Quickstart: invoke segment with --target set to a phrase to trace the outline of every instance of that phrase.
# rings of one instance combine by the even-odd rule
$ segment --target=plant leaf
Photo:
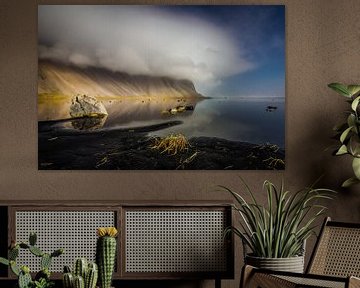
[[[347,119],[347,123],[349,127],[352,126],[356,126],[356,116],[352,113],[350,113]]]
[[[352,177],[343,182],[342,186],[343,188],[347,188],[353,185],[358,184],[360,183],[360,180],[355,177]]]
[[[347,149],[346,145],[342,145],[338,150],[336,153],[336,155],[343,155],[348,153],[348,149]]]
[[[360,180],[360,158],[354,157],[352,164],[352,166],[354,173],[356,177],[356,178]]]
[[[348,93],[349,91],[350,96],[353,96],[360,92],[360,85],[348,85],[347,87]]]
[[[333,130],[337,132],[341,132],[345,130],[348,126],[351,126],[347,124],[349,123],[340,123],[342,124],[338,124],[333,127]]]
[[[350,153],[355,157],[360,157],[360,139],[358,135],[355,134],[351,136],[348,145],[348,150],[350,150]]]
[[[350,98],[351,96],[349,91],[348,90],[347,86],[340,83],[332,83],[327,86],[343,96]]]
[[[352,129],[354,127],[350,126],[352,127],[349,127],[345,130],[343,132],[340,137],[341,144],[342,142],[343,144],[346,139],[349,133]]]
[[[5,265],[9,265],[9,260],[5,258],[1,257],[0,258],[0,263]]]
[[[13,273],[18,276],[19,275],[21,271],[19,267],[17,266],[15,261],[10,261],[10,267]]]
[[[358,104],[359,106],[360,96],[356,97],[352,102],[351,107],[353,111],[356,111]]]
[[[300,254],[304,242],[313,232],[314,227],[313,223],[318,217],[324,213],[325,207],[317,204],[317,200],[330,199],[332,190],[324,189],[305,188],[294,193],[285,191],[282,184],[280,190],[267,179],[263,186],[266,191],[267,197],[267,203],[263,206],[257,202],[251,190],[246,186],[245,193],[252,194],[251,202],[247,202],[241,195],[228,188],[222,186],[221,188],[230,193],[235,199],[237,203],[232,206],[240,215],[239,228],[233,227],[228,229],[224,232],[228,233],[229,229],[243,240],[243,243],[251,249],[255,256],[262,257],[290,257]],[[310,211],[313,212],[309,218]]]

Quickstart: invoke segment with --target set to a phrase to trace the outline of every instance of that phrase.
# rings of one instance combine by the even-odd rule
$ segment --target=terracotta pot
[[[298,256],[286,258],[269,258],[257,257],[249,255],[246,255],[245,259],[245,263],[252,266],[260,268],[278,271],[282,271],[302,273],[304,272],[304,256]]]

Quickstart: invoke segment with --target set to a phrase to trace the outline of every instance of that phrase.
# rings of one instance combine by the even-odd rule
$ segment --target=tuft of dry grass
[[[179,133],[180,134],[171,134],[165,137],[161,138],[155,138],[154,142],[151,146],[150,144],[150,149],[155,149],[159,151],[161,152],[159,153],[166,153],[171,155],[175,155],[180,152],[184,152],[186,150],[191,146],[186,138],[183,134]]]
[[[270,157],[267,159],[263,160],[263,162],[267,163],[268,167],[274,169],[283,169],[285,166],[285,161],[279,158]]]

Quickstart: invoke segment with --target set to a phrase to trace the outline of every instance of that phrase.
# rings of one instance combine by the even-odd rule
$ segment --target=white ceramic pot
[[[266,269],[278,271],[282,271],[302,273],[304,272],[304,256],[298,256],[286,258],[271,258],[255,257],[250,255],[246,255],[245,259],[245,263],[252,266],[264,269]]]

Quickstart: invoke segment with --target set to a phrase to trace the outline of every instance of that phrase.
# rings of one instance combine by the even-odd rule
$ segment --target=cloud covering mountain
[[[125,5],[113,6],[99,5],[95,6],[77,5],[39,5],[38,11],[39,47],[39,58],[59,61],[81,67],[95,67],[104,68],[116,72],[123,72],[134,75],[166,76],[178,79],[187,79],[193,81],[197,87],[213,87],[220,83],[224,78],[241,73],[253,68],[254,64],[247,60],[246,53],[226,30],[222,29],[206,20],[184,13],[176,13],[172,10],[167,10],[152,6],[133,6]]]
[[[85,94],[91,96],[115,96],[119,97],[123,96],[172,97],[203,97],[196,90],[192,82],[188,80],[178,80],[167,77],[140,75],[131,75],[121,72],[113,72],[107,69],[92,67],[78,67],[71,65],[58,63],[47,60],[39,60],[38,91],[39,94],[58,94],[70,96],[81,94]]]

